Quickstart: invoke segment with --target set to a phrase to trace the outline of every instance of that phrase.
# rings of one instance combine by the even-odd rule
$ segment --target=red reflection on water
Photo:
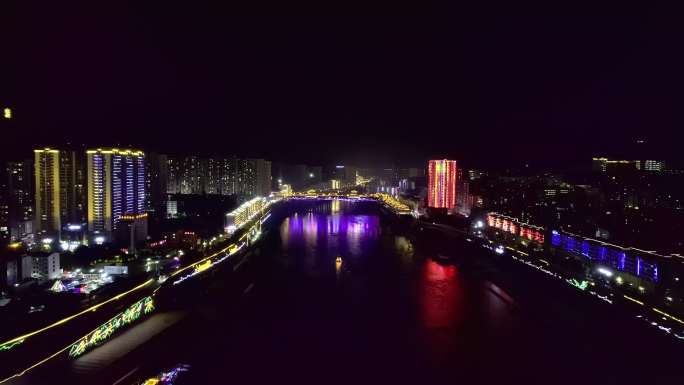
[[[429,258],[424,265],[419,286],[420,294],[421,312],[423,324],[427,328],[444,328],[456,326],[463,318],[464,304],[464,291],[461,280],[456,267],[452,265],[441,265]]]

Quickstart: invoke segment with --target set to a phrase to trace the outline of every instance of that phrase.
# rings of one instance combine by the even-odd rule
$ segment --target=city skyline
[[[684,377],[684,178],[682,92],[684,85],[681,12],[658,4],[541,5],[387,1],[269,2],[97,2],[3,3],[0,103],[0,376],[0,385],[109,384],[419,384],[675,384]]]

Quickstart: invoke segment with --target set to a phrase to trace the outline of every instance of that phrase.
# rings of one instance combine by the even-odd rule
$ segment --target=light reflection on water
[[[447,362],[454,351],[468,351],[473,343],[506,330],[511,318],[509,306],[492,292],[487,284],[467,282],[457,266],[450,264],[442,264],[426,257],[410,237],[390,231],[383,233],[379,215],[357,215],[347,202],[310,205],[302,205],[297,212],[291,214],[281,223],[279,252],[299,271],[318,278],[322,283],[329,279],[335,280],[335,303],[344,303],[346,312],[349,306],[355,311],[370,312],[363,317],[385,325],[393,325],[388,330],[401,330],[400,337],[418,342],[414,347],[426,360],[437,363]],[[338,256],[342,257],[342,263],[335,262]],[[405,325],[407,329],[400,329],[397,324]],[[459,255],[458,250],[453,250],[453,255]]]
[[[452,327],[460,322],[463,315],[464,295],[463,283],[458,274],[457,268],[452,265],[442,265],[431,259],[427,259],[424,264],[419,284],[420,296],[421,314],[424,327],[430,329]]]
[[[337,212],[332,214],[323,214],[318,212],[294,213],[285,219],[280,228],[281,241],[284,250],[293,248],[302,249],[307,257],[324,256],[334,258],[338,255],[345,257],[359,257],[365,253],[365,249],[378,239],[381,233],[379,217],[375,215],[350,215]]]

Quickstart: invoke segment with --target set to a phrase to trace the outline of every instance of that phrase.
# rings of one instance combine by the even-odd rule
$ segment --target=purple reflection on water
[[[307,252],[317,253],[319,249],[345,256],[354,256],[361,255],[367,241],[373,241],[379,237],[381,230],[378,216],[371,215],[322,214],[309,212],[304,214],[296,213],[286,218],[283,222],[280,229],[282,243],[285,248],[306,246]]]

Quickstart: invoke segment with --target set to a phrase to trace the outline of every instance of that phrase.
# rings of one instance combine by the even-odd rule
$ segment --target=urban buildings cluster
[[[146,215],[146,169],[144,152],[115,149],[94,149],[83,152],[44,148],[34,150],[34,159],[7,163],[4,189],[0,193],[8,215],[0,219],[0,236],[4,241],[48,244],[63,242],[101,242],[115,238],[116,233],[134,224]]]
[[[120,148],[93,148],[80,150],[49,148],[34,149],[32,159],[5,163],[0,176],[0,245],[3,250],[17,249],[20,253],[11,258],[3,258],[2,270],[7,269],[9,278],[2,281],[14,283],[26,278],[50,279],[61,269],[59,255],[63,252],[74,252],[82,245],[103,245],[127,252],[136,252],[136,247],[148,248],[176,244],[193,246],[202,237],[213,232],[212,226],[199,227],[217,218],[225,231],[238,227],[271,191],[317,189],[321,190],[353,188],[359,184],[368,185],[377,192],[397,197],[400,190],[408,193],[421,191],[425,179],[424,168],[396,168],[363,169],[348,164],[325,166],[283,163],[253,158],[178,156]],[[148,228],[164,229],[148,233]]]
[[[0,181],[0,241],[9,242],[39,243],[44,241],[98,243],[113,241],[130,242],[130,234],[137,235],[136,242],[146,238],[147,215],[153,213],[166,213],[168,195],[183,194],[235,195],[240,202],[271,192],[271,162],[261,159],[174,157],[154,153],[148,154],[138,150],[116,149],[91,149],[80,151],[45,148],[34,150],[34,157],[23,161],[6,163]]]
[[[22,252],[0,258],[0,266],[3,272],[0,284],[13,284],[28,278],[53,279],[60,270],[60,252],[76,250],[81,245],[110,245],[131,251],[148,240],[148,228],[151,218],[164,218],[179,195],[229,195],[239,202],[270,194],[271,188],[271,162],[261,159],[177,157],[137,150],[113,148],[98,148],[79,150],[41,148],[33,150],[33,158],[5,163],[0,170],[0,247],[4,252],[15,249]],[[178,240],[188,238],[182,230]]]

